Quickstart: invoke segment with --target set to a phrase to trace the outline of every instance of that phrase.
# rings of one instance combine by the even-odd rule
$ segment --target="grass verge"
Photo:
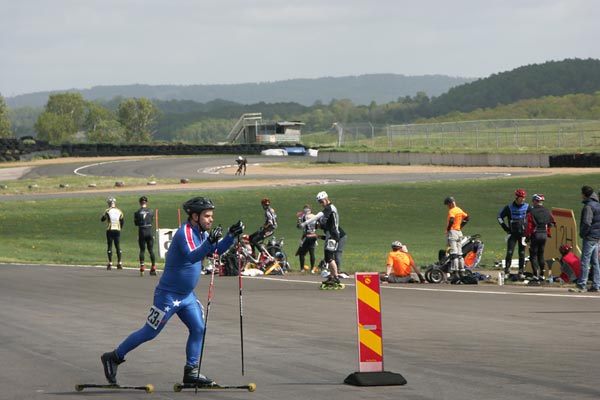
[[[185,200],[193,196],[206,195],[217,204],[215,221],[226,227],[242,218],[250,234],[263,223],[263,215],[259,200],[269,196],[278,215],[280,225],[275,235],[286,237],[285,249],[294,270],[300,269],[295,254],[301,233],[296,228],[296,213],[305,204],[311,204],[315,212],[321,208],[314,200],[315,193],[325,189],[340,212],[342,227],[347,231],[349,238],[343,258],[343,270],[348,271],[383,271],[391,241],[399,240],[408,246],[418,265],[426,265],[436,261],[438,250],[445,247],[444,229],[447,210],[442,201],[448,195],[454,195],[460,207],[470,214],[471,220],[464,230],[466,234],[480,233],[485,246],[483,264],[490,267],[495,260],[503,259],[505,250],[504,235],[496,220],[497,211],[513,199],[514,190],[518,187],[526,189],[529,195],[543,192],[546,196],[546,207],[572,208],[578,218],[581,207],[580,187],[585,184],[597,187],[600,174],[589,174],[580,176],[564,175],[536,178],[485,179],[466,181],[438,181],[376,185],[335,185],[241,190],[173,192],[158,192],[150,195],[150,207],[159,209],[159,227],[174,228],[178,225],[177,210]],[[23,201],[3,201],[0,212],[0,262],[102,265],[106,262],[105,225],[99,220],[105,208],[105,194],[91,197],[77,197],[27,200]],[[123,211],[126,219],[122,239],[125,265],[134,267],[138,264],[137,230],[133,223],[133,213],[138,207],[137,200],[144,191],[138,193],[118,195],[118,205]],[[321,243],[317,250],[317,259],[322,257],[323,247]],[[66,178],[42,178],[65,182]],[[113,185],[116,178],[109,178]]]

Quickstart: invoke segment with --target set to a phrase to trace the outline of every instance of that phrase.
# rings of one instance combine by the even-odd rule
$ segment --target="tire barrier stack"
[[[0,162],[5,162],[27,160],[36,157],[60,157],[60,146],[54,146],[49,144],[48,142],[37,140],[31,137],[24,137],[17,139],[0,139]]]
[[[141,145],[137,144],[111,144],[107,143],[93,144],[72,144],[52,145],[47,142],[29,136],[20,138],[0,139],[0,163],[4,162],[28,160],[35,158],[119,156],[170,155],[204,155],[213,154],[252,155],[260,154],[263,150],[289,147],[291,144],[246,144],[224,145],[197,145],[176,143],[170,144]],[[569,167],[600,167],[600,153],[575,153],[575,154],[548,155],[548,166],[552,168]],[[404,162],[400,159],[393,162],[379,160],[382,156],[377,153],[366,152],[362,153],[352,153],[352,160],[344,158],[344,162],[359,162],[371,164],[369,154],[374,154],[374,164],[409,164],[419,165],[418,159],[411,162]],[[443,163],[427,160],[426,164],[461,165],[489,165],[491,162],[477,162],[477,158],[483,155],[452,155],[451,161]],[[318,162],[343,162],[332,158],[337,152],[325,152],[320,152]],[[490,164],[505,165],[500,158]],[[473,162],[467,162],[466,157]],[[330,160],[323,160],[324,156]]]
[[[550,168],[551,167],[600,167],[600,153],[578,153],[574,154],[551,155],[549,159]]]
[[[47,142],[28,137],[23,137],[16,139],[0,139],[0,162],[27,160],[34,158],[79,157],[116,156],[171,155],[193,155],[226,154],[238,155],[249,154],[260,154],[264,150],[276,147],[284,147],[277,144],[252,144],[216,145],[166,144],[145,145],[131,144],[110,144],[106,143],[96,144],[85,144],[81,143],[73,144],[51,145]]]

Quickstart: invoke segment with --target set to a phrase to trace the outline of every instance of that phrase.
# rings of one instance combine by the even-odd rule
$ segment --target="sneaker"
[[[105,353],[101,356],[101,360],[106,378],[109,384],[117,385],[117,373],[118,365],[124,362],[126,360],[121,360],[120,361],[115,349],[114,351]]]
[[[200,386],[211,386],[215,384],[213,380],[199,373],[199,366],[190,366],[186,365],[184,368],[184,372],[183,383],[186,384],[194,384]]]
[[[578,283],[574,288],[570,288],[569,291],[570,292],[583,293],[587,291],[586,287],[580,286]]]
[[[600,289],[596,288],[593,287],[589,289],[588,292],[599,292],[599,290]]]
[[[314,274],[318,273],[318,268],[314,267],[313,267],[311,271],[311,274]]]
[[[148,273],[152,276],[156,276],[157,274],[156,266],[152,266],[150,272]]]
[[[107,267],[106,269],[109,270],[113,269],[112,268],[112,262],[108,262]]]

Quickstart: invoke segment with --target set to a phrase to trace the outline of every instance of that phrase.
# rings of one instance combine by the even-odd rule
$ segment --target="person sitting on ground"
[[[571,283],[576,282],[579,278],[581,273],[581,269],[580,258],[572,252],[572,246],[568,244],[564,244],[560,246],[559,251],[561,255],[560,262],[560,272],[561,270],[560,279],[565,283]]]
[[[407,247],[398,241],[394,241],[391,245],[393,250],[387,254],[386,276],[382,280],[392,283],[413,283],[417,281],[410,272],[414,270],[414,275],[416,275],[421,283],[425,282],[424,277],[416,267],[413,258],[409,253]]]

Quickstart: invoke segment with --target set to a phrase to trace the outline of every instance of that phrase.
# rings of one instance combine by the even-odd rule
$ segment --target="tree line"
[[[9,111],[0,95],[0,137],[21,136],[34,130],[38,138],[56,143],[77,141],[123,143],[148,143],[154,141],[168,141],[190,143],[212,143],[224,141],[230,129],[242,113],[260,112],[265,120],[282,121],[300,121],[304,123],[303,133],[328,132],[335,122],[344,124],[369,122],[378,125],[461,120],[511,118],[573,118],[600,119],[600,60],[582,60],[574,59],[528,66],[495,75],[456,87],[437,97],[430,97],[421,91],[412,96],[403,96],[394,101],[382,104],[357,105],[348,99],[335,99],[326,104],[316,100],[310,107],[292,102],[242,104],[224,100],[214,100],[203,104],[189,100],[151,100],[144,98],[127,98],[117,97],[107,101],[87,101],[78,93],[51,94],[43,111],[27,107]]]

